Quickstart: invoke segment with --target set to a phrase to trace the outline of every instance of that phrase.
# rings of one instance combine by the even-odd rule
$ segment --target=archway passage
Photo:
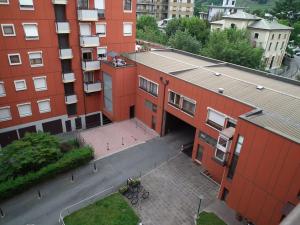
[[[188,155],[190,157],[192,157],[192,153],[196,128],[187,123],[179,118],[173,115],[168,112],[166,112],[165,133],[165,135],[173,135],[175,140],[181,143],[181,147],[184,153]]]

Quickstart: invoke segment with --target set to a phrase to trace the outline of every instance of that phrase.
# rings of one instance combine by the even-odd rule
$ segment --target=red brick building
[[[269,75],[261,72],[175,50],[168,50],[134,53],[135,47],[135,1],[121,0],[88,0],[73,1],[1,0],[0,5],[0,22],[1,26],[0,49],[1,64],[0,73],[0,143],[2,147],[24,135],[26,131],[34,132],[38,130],[49,132],[54,134],[101,125],[107,120],[118,121],[136,117],[161,135],[165,135],[177,129],[186,129],[191,139],[191,156],[194,161],[202,165],[210,176],[221,185],[219,197],[238,213],[256,225],[277,224],[299,203],[300,193],[300,82]],[[128,53],[125,58],[114,61],[108,55],[109,51],[112,57],[119,53]]]
[[[102,88],[101,60],[106,60],[110,52],[122,53],[135,51],[135,1],[127,0],[112,1],[108,0],[80,0],[76,1],[58,0],[47,1],[27,0],[2,0],[0,4],[0,21],[1,25],[0,50],[1,64],[0,75],[0,144],[4,146],[13,140],[23,136],[28,131],[47,131],[53,134],[101,125],[102,121]]]

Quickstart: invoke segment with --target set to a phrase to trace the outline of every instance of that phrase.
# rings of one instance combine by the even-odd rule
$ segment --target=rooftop
[[[248,26],[248,28],[262,29],[267,30],[291,30],[294,28],[280,24],[276,21],[269,21],[265,19],[261,19],[261,20],[255,22]]]
[[[300,84],[299,82],[239,66],[176,50],[162,50],[156,51],[129,54],[129,58],[141,64],[176,77],[180,79],[201,87],[218,93],[218,88],[224,88],[223,95],[236,100],[250,105],[257,108],[262,109],[262,112],[251,116],[240,115],[240,117],[296,142],[300,144]],[[216,73],[220,73],[220,76],[215,76]],[[263,88],[257,89],[258,85]]]
[[[251,14],[247,13],[243,11],[238,11],[238,12],[228,15],[224,15],[223,18],[237,19],[250,20],[261,20],[261,18]]]

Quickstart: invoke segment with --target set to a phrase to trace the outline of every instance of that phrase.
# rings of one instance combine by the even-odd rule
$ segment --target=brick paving
[[[200,173],[202,168],[194,163],[185,154],[181,153],[180,154],[168,162],[159,167],[143,177],[142,178],[142,184],[150,192],[150,196],[147,200],[142,200],[135,208],[142,220],[143,225],[189,225],[194,224],[194,216],[197,212],[199,201],[199,196],[203,194],[204,200],[202,200],[201,209],[205,208],[210,205],[215,201],[219,187]]]

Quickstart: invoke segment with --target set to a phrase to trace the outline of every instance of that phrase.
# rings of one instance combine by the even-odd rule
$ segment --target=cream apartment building
[[[275,21],[269,21],[248,13],[244,12],[238,12],[233,14],[224,16],[222,20],[211,22],[211,31],[222,30],[231,28],[240,29],[245,29],[249,30],[252,43],[254,47],[262,48],[264,50],[263,59],[265,63],[266,70],[272,70],[280,68],[283,60],[288,43],[292,28],[281,24]]]
[[[153,16],[158,20],[162,20],[168,18],[190,17],[193,16],[194,8],[194,0],[137,0],[137,6],[136,10],[137,18],[138,18],[143,15],[149,15]]]

